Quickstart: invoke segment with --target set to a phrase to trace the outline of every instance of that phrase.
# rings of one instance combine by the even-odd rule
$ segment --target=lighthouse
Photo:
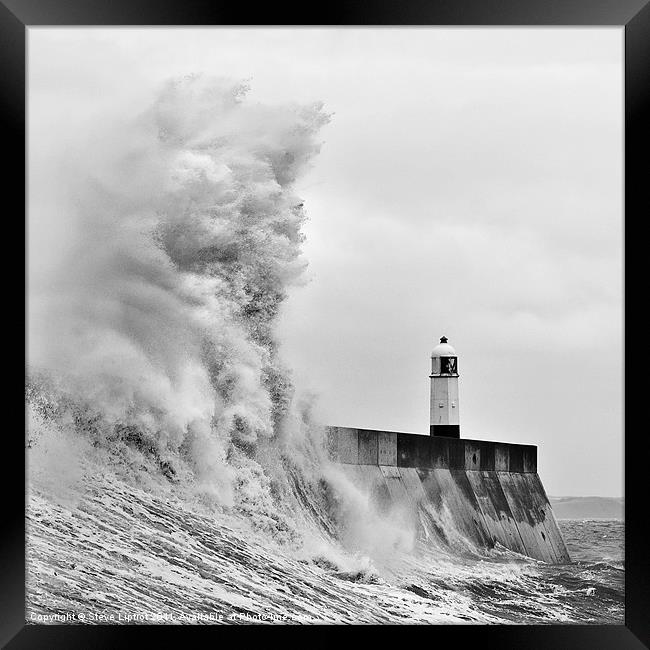
[[[458,367],[456,350],[448,343],[447,337],[443,336],[438,344],[431,353],[431,369],[430,436],[442,436],[460,438],[459,404],[458,391]]]
[[[458,387],[458,358],[455,350],[444,335],[431,353],[430,435],[353,427],[327,426],[327,452],[351,483],[372,496],[371,500],[383,513],[394,507],[408,516],[402,521],[423,537],[428,536],[428,529],[420,516],[422,507],[441,514],[453,529],[459,531],[477,547],[493,548],[496,544],[547,563],[566,564],[571,560],[537,470],[537,446],[460,438]]]

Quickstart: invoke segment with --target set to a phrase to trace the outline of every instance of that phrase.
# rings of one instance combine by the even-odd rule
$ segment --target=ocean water
[[[585,622],[595,622],[624,624],[624,539],[625,529],[624,522],[619,519],[594,519],[574,520],[558,520],[558,524],[563,535],[572,559],[572,564],[559,571],[554,578],[567,590],[576,589],[577,604]]]
[[[27,622],[34,624],[93,624],[188,623],[192,624],[307,623],[409,623],[622,624],[624,615],[623,522],[604,520],[563,520],[559,523],[573,560],[569,565],[552,566],[502,550],[467,552],[418,542],[411,550],[379,559],[341,547],[325,537],[297,544],[277,541],[264,532],[253,530],[244,518],[211,515],[178,499],[170,492],[160,494],[131,485],[119,477],[102,474],[83,478],[84,496],[75,501],[53,500],[35,488],[30,493],[28,511],[27,562]]]

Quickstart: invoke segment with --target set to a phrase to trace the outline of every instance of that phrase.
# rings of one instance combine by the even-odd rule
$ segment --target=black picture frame
[[[0,0],[0,101],[6,169],[4,175],[5,214],[18,223],[21,206],[25,207],[26,28],[34,26],[153,25],[245,25],[254,20],[255,25],[422,25],[493,26],[619,26],[625,30],[625,297],[630,296],[629,281],[642,273],[633,266],[645,258],[633,249],[641,243],[632,234],[647,204],[644,195],[649,175],[650,139],[647,126],[650,91],[650,0],[403,0],[391,3],[379,0],[317,5],[318,15],[309,14],[316,6],[269,3],[252,8],[249,4],[199,0]],[[645,339],[638,330],[641,320],[628,317],[632,300],[625,300],[625,338],[642,343],[625,347],[625,510],[626,532],[625,552],[626,602],[625,626],[436,626],[431,643],[478,643],[481,647],[544,648],[640,648],[650,646],[650,559],[646,546],[650,533],[647,517],[647,488],[644,484],[645,454],[639,452],[645,430],[630,426],[634,405],[643,403],[641,382],[633,382],[627,373],[632,355],[637,356]],[[76,647],[112,648],[137,643],[153,643],[161,634],[165,643],[186,642],[187,634],[209,634],[213,643],[220,641],[214,626],[112,626],[25,626],[25,499],[19,476],[11,479],[7,468],[20,465],[24,448],[16,427],[11,426],[11,435],[5,430],[4,494],[0,531],[0,644],[10,649]],[[17,307],[11,326],[26,329]],[[338,626],[329,630],[333,635],[348,631]],[[282,627],[270,626],[265,633],[274,634]],[[19,375],[6,368],[10,381]],[[20,292],[14,276],[9,282]],[[21,305],[18,295],[12,304]],[[13,400],[7,400],[15,413]]]

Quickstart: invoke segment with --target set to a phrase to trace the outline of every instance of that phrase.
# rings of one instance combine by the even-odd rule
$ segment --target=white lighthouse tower
[[[448,342],[447,338],[443,336],[438,344],[431,353],[431,376],[430,427],[430,435],[460,438],[458,386],[458,368],[456,351]]]

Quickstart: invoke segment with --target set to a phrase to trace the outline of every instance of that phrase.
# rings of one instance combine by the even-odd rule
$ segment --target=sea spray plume
[[[253,356],[246,364],[233,363],[219,350],[209,349],[214,340],[206,341],[206,359],[216,390],[228,403],[221,416],[237,442],[247,443],[272,435],[290,400],[290,385],[285,371],[277,359],[273,325],[280,302],[285,298],[287,285],[299,277],[305,267],[299,256],[304,216],[301,201],[290,192],[296,175],[320,148],[312,136],[326,119],[318,107],[291,110],[254,106],[244,108],[241,101],[242,87],[234,87],[226,100],[211,87],[197,86],[196,78],[169,85],[152,111],[163,145],[171,148],[171,176],[179,191],[171,192],[160,223],[159,236],[162,247],[181,272],[219,282],[218,297],[232,304],[235,318],[247,334],[246,351]],[[184,109],[185,91],[189,85],[197,110],[193,118],[188,118]],[[262,397],[257,390],[260,372],[267,390]],[[216,121],[212,113],[215,100],[222,109]]]
[[[57,390],[66,395],[77,426],[82,421],[98,446],[125,443],[155,457],[171,477],[187,462],[200,489],[227,505],[253,502],[270,489],[260,465],[252,458],[260,442],[278,437],[291,413],[292,385],[278,357],[273,324],[288,285],[299,279],[305,264],[300,258],[301,230],[305,217],[300,199],[292,193],[293,182],[320,148],[315,136],[328,119],[319,104],[306,107],[254,105],[246,99],[246,86],[192,75],[167,84],[152,107],[134,122],[114,129],[104,150],[82,152],[88,168],[76,170],[80,182],[72,190],[77,223],[70,233],[76,238],[64,265],[52,271],[47,291],[37,297],[30,327],[30,372],[38,370],[57,376]]]
[[[298,531],[311,531],[309,545],[322,551],[337,532],[350,547],[383,559],[413,544],[398,524],[367,510],[366,499],[338,472],[328,470],[307,399],[294,397],[289,374],[278,357],[273,324],[289,283],[298,281],[305,265],[300,256],[304,215],[302,201],[291,192],[294,180],[318,151],[317,131],[328,120],[321,107],[266,107],[247,103],[245,86],[190,76],[166,85],[156,102],[134,122],[111,129],[110,144],[80,156],[89,166],[75,174],[85,182],[74,187],[76,215],[75,244],[65,264],[54,275],[35,324],[47,326],[30,362],[57,378],[31,404],[55,404],[62,440],[70,440],[70,426],[102,449],[109,449],[133,466],[136,480],[141,481],[143,466],[181,484],[190,483],[202,497],[236,509],[259,529],[282,541],[294,541]],[[339,494],[339,527],[333,526],[327,497]],[[52,427],[44,428],[39,444],[53,440]],[[65,393],[66,399],[42,400],[47,392]]]

